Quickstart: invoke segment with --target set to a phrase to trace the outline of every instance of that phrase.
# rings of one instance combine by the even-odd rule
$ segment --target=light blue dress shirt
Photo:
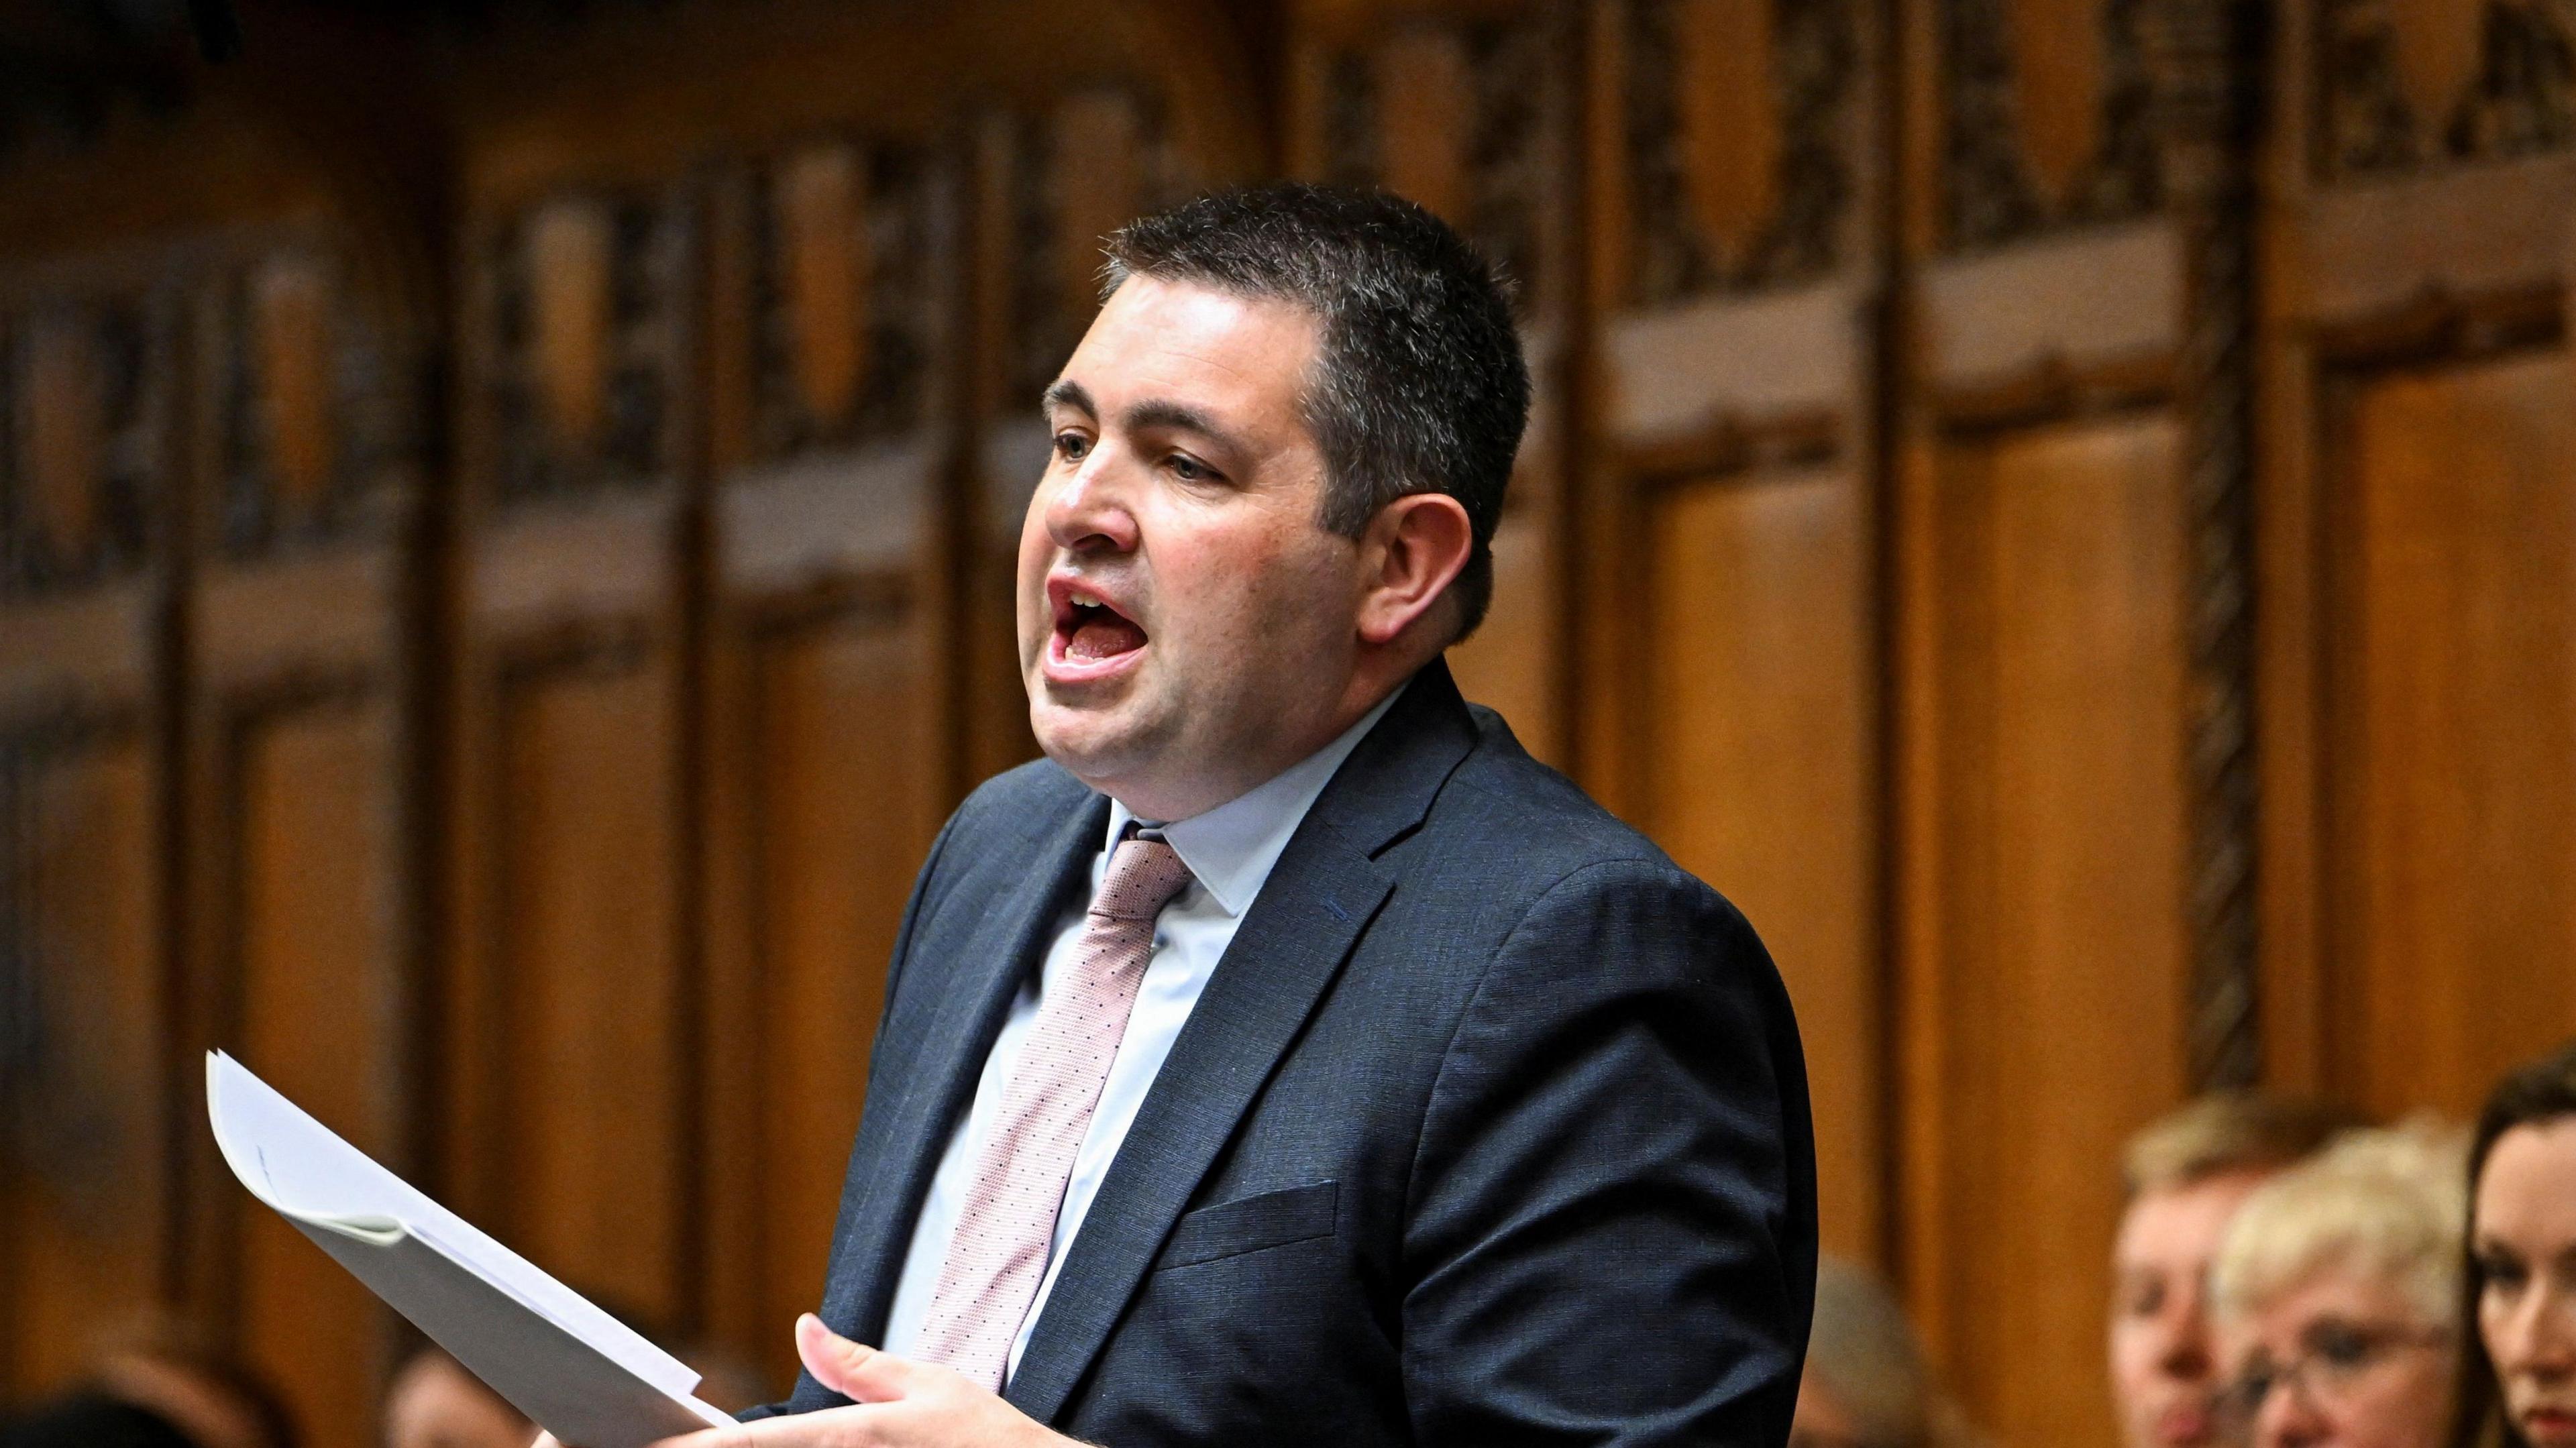
[[[1243,796],[1191,818],[1159,827],[1194,878],[1158,915],[1153,949],[1133,1009],[1069,1179],[1052,1237],[1047,1270],[1008,1355],[1014,1373],[1069,1248],[1147,1092],[1221,957],[1299,824],[1347,756],[1403,691],[1400,686],[1328,746]],[[1088,895],[1097,891],[1112,847],[1134,816],[1113,799],[1103,848],[1089,864],[1090,891],[1061,918],[1039,977],[1022,988],[985,1062],[970,1109],[948,1141],[912,1234],[880,1347],[899,1356],[913,1355],[961,1209],[976,1149],[988,1138],[1014,1063],[1047,991],[1057,989],[1083,931]]]

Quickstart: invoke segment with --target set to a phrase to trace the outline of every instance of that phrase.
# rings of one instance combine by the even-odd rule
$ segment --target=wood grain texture
[[[674,926],[677,874],[674,728],[668,664],[648,659],[517,678],[500,701],[496,829],[500,988],[498,1129],[485,1148],[500,1153],[503,1240],[578,1289],[661,1323],[679,1319],[688,1303],[683,1277],[685,1147],[690,1140],[680,970]]]
[[[175,1084],[161,1066],[168,1001],[155,931],[162,898],[156,851],[155,772],[141,738],[126,732],[73,750],[18,755],[0,783],[0,869],[7,869],[9,946],[29,973],[23,1000],[44,1030],[6,1146],[20,1168],[0,1181],[0,1381],[19,1398],[60,1387],[85,1368],[100,1336],[149,1308],[160,1295],[168,1173],[162,1145]]]
[[[863,382],[867,256],[859,156],[848,146],[823,146],[802,151],[781,163],[776,181],[779,211],[777,273],[784,281],[785,311],[792,334],[793,374],[805,408],[818,417],[837,419],[850,409]]]
[[[1908,1183],[1908,1214],[1937,1217],[1946,1252],[1919,1282],[1916,1310],[1935,1320],[1945,1366],[1978,1420],[2009,1446],[2105,1441],[2111,1434],[2100,1338],[2111,1235],[2120,1199],[2115,1161],[2123,1137],[2184,1094],[2188,943],[2184,920],[2183,510],[2176,427],[2152,417],[2037,429],[1955,448],[1942,469],[1939,765],[1936,955],[1905,968],[1939,976],[1940,1095],[1911,1109],[1938,1118],[1936,1174]]]
[[[1649,830],[1679,863],[1723,891],[1755,924],[1789,985],[1805,1048],[1817,1130],[1819,1190],[1826,1250],[1866,1264],[1883,1257],[1885,1005],[1879,970],[1874,844],[1874,678],[1865,493],[1849,474],[1757,474],[1670,486],[1654,503],[1651,707],[1655,738]]]
[[[2563,968],[2576,941],[2576,736],[2576,433],[2569,420],[2570,368],[2552,351],[2374,380],[2354,398],[2338,482],[2350,499],[2336,555],[2345,568],[2332,636],[2341,639],[2332,784],[2340,827],[2330,838],[2340,902],[2332,965],[2340,1016],[2332,1077],[2366,1107],[2388,1114],[2428,1105],[2459,1115],[2474,1110],[2495,1073],[2576,1033],[2576,973]]]
[[[405,1167],[395,1087],[401,1031],[398,810],[388,796],[398,776],[391,713],[380,699],[243,720],[232,755],[238,1048],[247,1065],[362,1151]],[[393,1347],[392,1320],[371,1293],[273,1212],[239,1200],[237,1321],[240,1347],[248,1361],[279,1385],[299,1423],[316,1442],[365,1442],[374,1431],[375,1397]]]
[[[1419,25],[1400,28],[1378,47],[1373,58],[1378,149],[1383,171],[1381,184],[1461,227],[1471,223],[1467,143],[1472,110],[1466,56],[1453,28]]]
[[[1677,116],[1686,187],[1694,220],[1721,252],[1723,266],[1737,266],[1758,241],[1777,210],[1783,125],[1774,81],[1774,6],[1767,0],[1676,0],[1672,14]]]
[[[842,1182],[841,1144],[855,1134],[888,959],[911,883],[946,811],[933,728],[933,677],[916,631],[900,620],[856,614],[764,643],[753,686],[757,806],[760,1178],[764,1183],[758,1348],[780,1385],[793,1379],[792,1321],[817,1301]]]
[[[1534,518],[1507,517],[1494,536],[1494,598],[1481,631],[1450,651],[1449,659],[1462,691],[1470,700],[1497,709],[1511,726],[1524,747],[1541,759],[1562,766],[1564,741],[1559,737],[1556,671],[1564,644],[1554,591],[1556,583],[1548,529]]]

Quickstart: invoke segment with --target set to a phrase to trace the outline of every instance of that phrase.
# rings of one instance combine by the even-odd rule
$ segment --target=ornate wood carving
[[[1098,265],[1087,219],[1116,214],[1121,222],[1176,198],[1184,183],[1159,107],[1146,95],[1127,86],[1107,86],[1068,97],[1049,118],[1014,117],[1007,208],[1012,245],[1007,312],[1011,320],[1002,375],[1012,409],[1034,406],[1040,393],[1055,377],[1096,310],[1096,297],[1072,285],[1072,276],[1094,276]],[[1085,143],[1110,133],[1099,121],[1104,114],[1122,114],[1127,118],[1118,129],[1132,138],[1120,156],[1085,155]],[[1074,195],[1084,188],[1105,184],[1125,198]],[[1071,261],[1076,255],[1093,258],[1077,268]]]
[[[390,479],[386,472],[411,453],[420,434],[419,397],[379,329],[351,304],[332,260],[310,252],[289,252],[261,259],[221,278],[211,312],[215,396],[212,409],[220,461],[217,531],[224,552],[241,560],[335,540],[366,524]]]
[[[680,461],[678,425],[688,351],[687,265],[693,238],[687,209],[675,195],[625,193],[607,196],[557,197],[529,209],[496,231],[479,260],[491,305],[482,400],[491,440],[491,496],[505,504],[652,483],[674,472]]]
[[[793,160],[771,163],[754,178],[750,266],[754,451],[764,459],[904,434],[924,424],[940,330],[940,291],[932,279],[936,205],[929,158],[913,147],[851,147],[849,190],[836,198],[835,187],[808,182],[804,210],[834,216],[848,231],[837,246],[798,236],[798,228],[830,224],[823,216],[793,221],[786,189]],[[825,324],[828,317],[851,329],[845,363],[822,368],[829,381],[798,360],[812,344],[802,329]],[[794,280],[798,265],[849,267],[847,278]],[[847,285],[846,300],[830,306],[816,295],[831,285]],[[822,255],[799,255],[800,241]]]
[[[1370,49],[1337,51],[1326,57],[1320,117],[1322,181],[1333,185],[1406,189],[1390,171],[1389,109],[1380,95],[1389,74],[1431,46],[1453,46],[1466,86],[1469,111],[1455,136],[1440,139],[1458,150],[1436,168],[1445,176],[1454,174],[1456,195],[1413,197],[1445,213],[1514,282],[1516,310],[1525,318],[1536,314],[1553,279],[1546,276],[1540,226],[1548,187],[1546,142],[1550,19],[1537,8],[1507,20],[1421,21]]]
[[[2384,177],[2439,166],[2560,150],[2576,140],[2576,19],[2565,6],[2536,0],[2461,0],[2437,6],[2396,0],[2326,0],[2318,25],[2318,175],[2329,181]]]
[[[65,591],[131,573],[144,563],[152,540],[151,513],[167,465],[166,424],[170,351],[168,310],[141,296],[46,300],[14,319],[0,319],[0,506],[0,595]]]
[[[1940,0],[1940,74],[1944,138],[1940,192],[1944,244],[1953,251],[1992,248],[2065,226],[2112,222],[2150,214],[2161,205],[2165,183],[2153,116],[2156,98],[2141,34],[2151,0],[2096,0],[2100,30],[2098,116],[2085,130],[2099,138],[2090,155],[2071,167],[2056,160],[2049,169],[2067,171],[2059,186],[2034,161],[2030,91],[2018,74],[2016,8],[2000,0]],[[2038,141],[2041,153],[2054,153],[2053,137]]]
[[[1080,309],[1080,300],[1064,295],[1057,257],[1061,246],[1051,183],[1056,157],[1051,130],[1035,117],[1015,119],[1012,170],[1007,190],[1009,221],[1014,243],[1008,286],[1008,313],[1014,321],[1003,340],[1008,350],[1002,375],[1011,405],[1034,405],[1045,387],[1052,382],[1079,339],[1073,318]]]
[[[1630,227],[1629,297],[1634,303],[1657,306],[1701,295],[1746,292],[1794,284],[1830,274],[1843,262],[1856,183],[1849,153],[1849,124],[1859,65],[1857,7],[1848,0],[1771,0],[1767,65],[1770,88],[1768,157],[1743,158],[1730,149],[1739,142],[1712,117],[1694,127],[1684,98],[1696,70],[1693,54],[1720,42],[1704,25],[1685,30],[1687,0],[1629,0],[1626,26],[1625,145]],[[1771,182],[1751,193],[1768,214],[1722,218],[1730,209],[1708,194],[1724,170],[1746,164],[1770,166]]]
[[[1541,218],[1549,197],[1547,123],[1542,100],[1547,95],[1548,35],[1543,19],[1532,17],[1508,24],[1488,22],[1467,25],[1462,37],[1473,94],[1473,112],[1466,136],[1467,209],[1463,229],[1515,285],[1514,306],[1525,319],[1542,311],[1556,282],[1544,267]]]
[[[2254,750],[2253,441],[2257,253],[2255,147],[2264,61],[2257,0],[2162,0],[2147,38],[2156,61],[2171,199],[2185,242],[2190,300],[2177,378],[2186,425],[2189,595],[2188,758],[2192,788],[2189,915],[2192,932],[2190,1071],[2196,1088],[2251,1085],[2259,1069],[2256,933],[2257,772]]]

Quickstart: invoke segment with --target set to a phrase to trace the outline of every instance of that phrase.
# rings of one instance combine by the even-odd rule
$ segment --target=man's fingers
[[[904,1396],[909,1362],[832,1333],[814,1314],[800,1315],[794,1332],[800,1360],[820,1384],[859,1403],[883,1401]]]

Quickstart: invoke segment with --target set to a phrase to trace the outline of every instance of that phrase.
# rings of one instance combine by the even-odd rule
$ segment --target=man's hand
[[[797,1319],[795,1336],[800,1359],[819,1383],[853,1400],[851,1406],[709,1430],[665,1440],[653,1448],[1074,1448],[1074,1440],[1055,1434],[996,1395],[946,1367],[899,1358],[835,1335],[810,1313]],[[542,1435],[532,1448],[563,1448],[551,1435]]]

